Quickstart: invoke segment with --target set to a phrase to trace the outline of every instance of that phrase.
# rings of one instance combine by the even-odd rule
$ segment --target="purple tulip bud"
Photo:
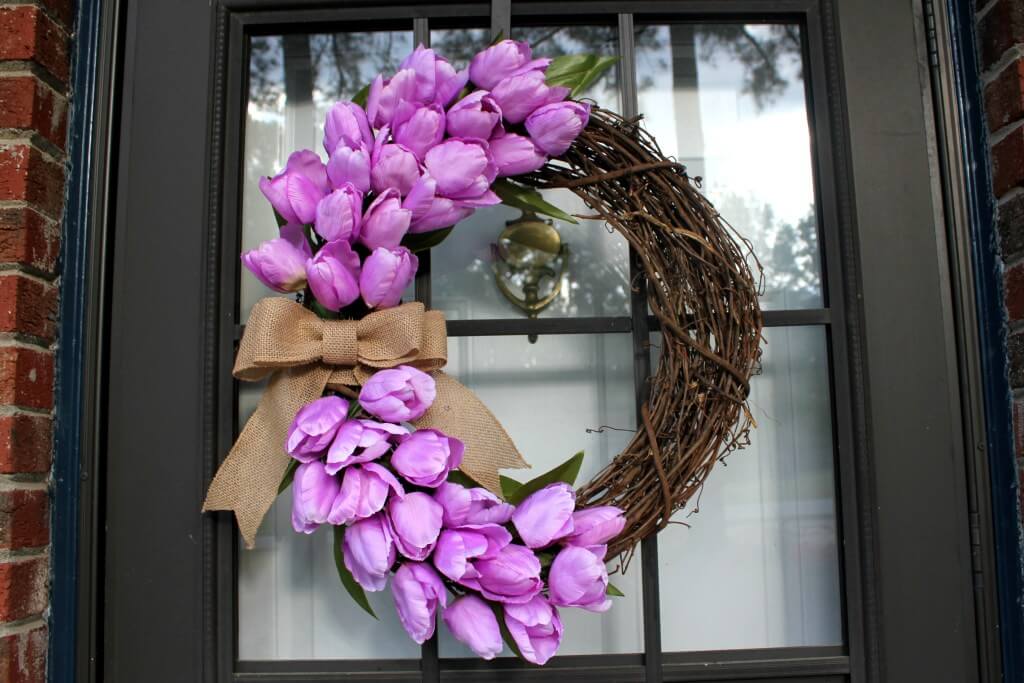
[[[391,458],[391,464],[403,477],[415,485],[435,488],[445,481],[450,470],[457,468],[461,462],[464,451],[464,442],[433,429],[418,429],[397,446]]]
[[[552,156],[559,156],[565,152],[586,126],[589,120],[590,104],[568,101],[542,106],[530,114],[525,121],[525,126],[531,138],[543,151]]]
[[[390,188],[396,189],[400,195],[404,196],[408,193],[420,176],[421,172],[418,159],[411,150],[400,144],[383,144],[382,140],[386,138],[389,133],[386,127],[377,138],[378,142],[374,147],[371,157],[371,187],[376,193],[381,193]]]
[[[538,665],[544,665],[556,652],[562,639],[563,627],[557,609],[540,595],[525,604],[506,604],[504,611],[504,618],[506,626],[524,659]]]
[[[467,595],[456,600],[443,611],[443,620],[455,638],[473,650],[477,655],[486,660],[492,659],[503,650],[503,644],[499,626],[493,611],[484,600],[474,595]]]
[[[435,381],[430,375],[410,366],[403,365],[397,367],[378,371],[368,379],[361,389],[359,399],[361,406],[371,414],[386,422],[396,423],[413,421],[421,417],[431,407],[436,395]]]
[[[301,150],[291,154],[283,171],[272,178],[261,178],[259,182],[260,189],[280,216],[288,223],[310,224],[314,221],[317,203],[330,189],[327,178],[326,168],[317,155],[310,150]]]
[[[353,302],[359,295],[358,280],[360,273],[359,258],[347,241],[340,240],[326,243],[312,259],[307,260],[306,268],[309,287],[318,303],[328,310],[337,311]]]
[[[327,241],[344,240],[352,243],[358,236],[362,217],[363,196],[352,183],[345,183],[339,189],[335,190],[319,202],[316,213],[315,231]]]
[[[308,462],[318,459],[330,445],[341,425],[345,422],[350,403],[340,397],[331,395],[320,398],[306,405],[298,411],[288,430],[285,448],[289,455],[301,462]]]
[[[425,167],[436,183],[436,193],[444,197],[459,200],[468,200],[480,197],[488,192],[497,175],[497,168],[491,156],[486,142],[480,140],[451,138],[431,149],[425,156]]]
[[[374,463],[367,463],[363,465],[354,465],[345,469],[341,486],[334,500],[326,521],[335,525],[347,524],[359,519],[367,518],[383,510],[390,489],[399,499],[405,495],[404,489],[392,473],[381,465]]]
[[[333,154],[339,145],[355,150],[362,149],[368,151],[373,143],[373,138],[365,111],[357,104],[348,101],[335,103],[328,112],[324,123],[324,147],[329,156]]]
[[[447,113],[447,131],[449,136],[461,138],[490,139],[500,125],[502,114],[497,104],[486,90],[476,90],[454,104]]]
[[[417,561],[421,561],[427,558],[433,550],[442,527],[442,509],[428,494],[420,492],[411,492],[401,498],[393,497],[387,504],[387,515],[390,531],[398,549],[404,556]]]
[[[512,522],[526,545],[531,548],[541,548],[549,545],[554,541],[573,532],[573,512],[575,508],[575,492],[571,486],[562,481],[545,487],[530,495],[518,505],[512,516]]]
[[[547,156],[527,137],[512,133],[506,133],[489,140],[489,149],[498,168],[498,175],[502,177],[519,175],[537,170],[547,162]]]
[[[492,493],[481,487],[469,488],[450,482],[444,482],[435,490],[434,497],[444,510],[444,523],[446,527],[459,527],[467,525],[504,524],[509,521],[514,510],[513,506],[502,501]]]
[[[623,530],[626,521],[622,510],[614,506],[597,506],[580,510],[573,513],[573,532],[562,540],[564,544],[569,545],[583,547],[589,550],[599,558],[603,560],[607,549],[606,543],[616,537]]]
[[[463,580],[464,584],[481,592],[486,598],[504,603],[522,604],[527,602],[540,593],[543,583],[540,577],[541,565],[539,560],[529,548],[515,544],[509,544],[500,550],[495,557],[475,562],[475,569],[479,575],[476,579]]]
[[[415,275],[418,267],[418,258],[405,247],[398,247],[390,250],[379,246],[364,261],[360,279],[360,288],[364,301],[371,308],[386,308],[396,306],[401,300],[402,294]]]
[[[417,84],[416,79],[416,73],[413,69],[403,68],[396,73],[394,77],[386,80],[379,74],[372,83],[368,92],[366,112],[371,125],[378,129],[391,125],[395,111],[399,103],[403,101],[414,101],[416,97]]]
[[[370,151],[363,149],[351,149],[340,144],[331,155],[327,167],[327,173],[332,187],[339,188],[350,182],[360,192],[365,193],[370,190]]]
[[[393,136],[395,142],[410,150],[416,155],[417,159],[422,160],[427,151],[443,139],[445,132],[445,114],[443,108],[437,104],[426,105],[404,102],[398,106],[394,117]]]
[[[309,244],[305,237],[302,226],[297,224],[287,224],[281,228],[280,237],[263,242],[255,249],[243,253],[241,257],[242,263],[265,285],[279,292],[292,292],[302,290],[306,285],[305,261],[312,255]]]
[[[476,54],[471,60],[469,68],[469,76],[471,81],[480,88],[489,90],[506,77],[510,76],[532,61],[531,48],[527,42],[506,39],[498,42]]]
[[[328,472],[334,474],[350,464],[369,462],[378,458],[388,451],[398,438],[410,434],[407,429],[399,425],[368,420],[347,420],[339,428],[327,454],[326,467]]]
[[[408,230],[411,219],[411,210],[402,208],[399,190],[390,187],[377,196],[364,214],[360,234],[360,241],[372,250],[381,247],[392,249],[398,246],[402,238]]]
[[[444,529],[440,534],[432,560],[438,570],[451,579],[458,582],[471,581],[481,576],[472,562],[478,559],[490,559],[496,557],[501,550],[511,542],[511,535],[504,527],[494,524],[463,527],[456,529]]]
[[[345,530],[343,542],[343,556],[344,564],[358,584],[368,591],[374,592],[383,590],[387,581],[387,574],[396,559],[395,545],[383,513],[379,513],[371,517],[354,522]]]
[[[446,59],[438,58],[435,62],[435,93],[432,102],[443,107],[448,106],[457,95],[461,92],[468,82],[469,74],[468,67],[458,72]]]
[[[419,45],[400,65],[399,69],[411,69],[416,72],[415,100],[427,104],[435,103],[445,107],[451,100],[465,85],[468,79],[468,70],[457,72],[447,60],[438,56],[432,50]]]
[[[293,481],[293,495],[292,524],[296,532],[309,534],[316,530],[320,524],[326,522],[333,502],[339,491],[338,480],[325,472],[322,463],[315,460],[300,465],[296,468]]]
[[[417,644],[421,644],[434,635],[437,608],[439,603],[443,608],[447,603],[447,594],[443,582],[434,570],[426,563],[408,562],[400,565],[393,578],[392,593],[400,621],[408,634]]]
[[[411,210],[411,220],[409,232],[415,234],[452,226],[472,214],[475,209],[460,202],[436,195],[436,183],[428,174],[424,174],[414,186],[403,202],[403,207]]]
[[[611,607],[611,602],[607,597],[608,576],[603,560],[584,548],[573,546],[566,546],[556,555],[551,565],[548,581],[551,602],[555,605],[577,607],[594,612],[603,612]]]
[[[558,86],[550,87],[546,84],[544,73],[538,69],[505,78],[491,90],[491,96],[501,109],[504,119],[513,124],[521,123],[533,112],[542,106],[564,100],[570,92],[568,88]]]

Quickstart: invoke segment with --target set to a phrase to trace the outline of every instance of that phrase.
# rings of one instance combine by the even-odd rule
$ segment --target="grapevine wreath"
[[[280,235],[241,255],[244,265],[268,287],[297,296],[265,298],[254,307],[238,349],[233,375],[242,381],[270,380],[258,406],[213,480],[203,510],[234,510],[244,542],[251,547],[260,522],[278,494],[291,487],[294,530],[310,534],[325,523],[333,528],[337,569],[343,585],[356,602],[373,615],[365,593],[390,587],[400,620],[411,638],[420,644],[434,634],[438,613],[455,637],[489,660],[506,645],[529,663],[544,664],[557,650],[563,632],[559,609],[574,607],[600,612],[611,607],[606,559],[620,557],[623,569],[637,543],[662,529],[702,485],[717,460],[745,444],[752,421],[746,404],[750,379],[759,363],[762,319],[749,245],[738,240],[679,163],[664,156],[653,138],[635,121],[574,99],[615,61],[590,55],[535,60],[526,44],[503,39],[480,51],[461,72],[428,48],[418,47],[389,79],[379,76],[350,102],[337,102],[327,114],[323,135],[327,164],[311,149],[292,153],[283,172],[259,183],[280,225]],[[630,244],[642,268],[632,286],[644,292],[662,335],[660,362],[647,387],[638,430],[628,445],[595,479],[573,490],[583,453],[525,483],[499,474],[499,469],[528,466],[506,431],[472,391],[441,371],[448,357],[444,317],[402,297],[418,268],[417,254],[438,244],[475,209],[500,203],[570,221],[576,220],[543,200],[538,190],[566,187]]]

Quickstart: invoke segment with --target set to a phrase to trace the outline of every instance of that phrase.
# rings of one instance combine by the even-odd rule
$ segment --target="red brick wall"
[[[41,683],[45,680],[49,567],[49,496],[52,437],[55,326],[59,287],[57,264],[64,191],[70,35],[72,16],[72,0],[43,0],[15,3],[0,1],[0,681],[7,683]]]
[[[1004,269],[1004,286],[1009,323],[1008,342],[1011,384],[1014,392],[1013,413],[1019,476],[1024,472],[1024,0],[978,0],[978,46],[992,159],[993,187],[997,203],[996,218]]]

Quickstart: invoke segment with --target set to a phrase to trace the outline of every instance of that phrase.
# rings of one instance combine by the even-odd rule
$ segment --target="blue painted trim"
[[[49,640],[48,680],[52,683],[73,683],[75,679],[78,610],[79,512],[83,391],[83,374],[91,195],[98,45],[100,30],[101,0],[78,0],[72,65],[68,149],[68,169],[61,253],[61,297],[56,369],[54,455],[51,519],[51,608]]]
[[[979,337],[994,526],[1003,664],[1003,680],[1009,682],[1024,681],[1024,573],[1016,459],[1013,436],[1012,397],[1008,376],[1007,321],[1004,302],[1002,264],[999,253],[998,231],[995,222],[990,158],[975,39],[976,24],[973,2],[946,0],[950,20],[951,40],[961,115],[962,146],[967,184]]]

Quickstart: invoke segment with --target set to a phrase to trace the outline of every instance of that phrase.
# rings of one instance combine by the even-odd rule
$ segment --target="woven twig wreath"
[[[695,186],[682,164],[665,158],[653,138],[635,121],[594,106],[588,125],[559,163],[516,179],[539,189],[568,188],[596,212],[595,216],[623,236],[637,254],[642,271],[632,287],[642,287],[662,333],[659,365],[649,381],[636,435],[617,457],[577,493],[578,508],[612,504],[623,509],[627,520],[624,531],[609,544],[608,557],[631,552],[638,542],[660,531],[700,488],[717,461],[746,443],[753,422],[747,404],[750,379],[759,366],[763,317],[759,306],[760,268],[749,249]]]

